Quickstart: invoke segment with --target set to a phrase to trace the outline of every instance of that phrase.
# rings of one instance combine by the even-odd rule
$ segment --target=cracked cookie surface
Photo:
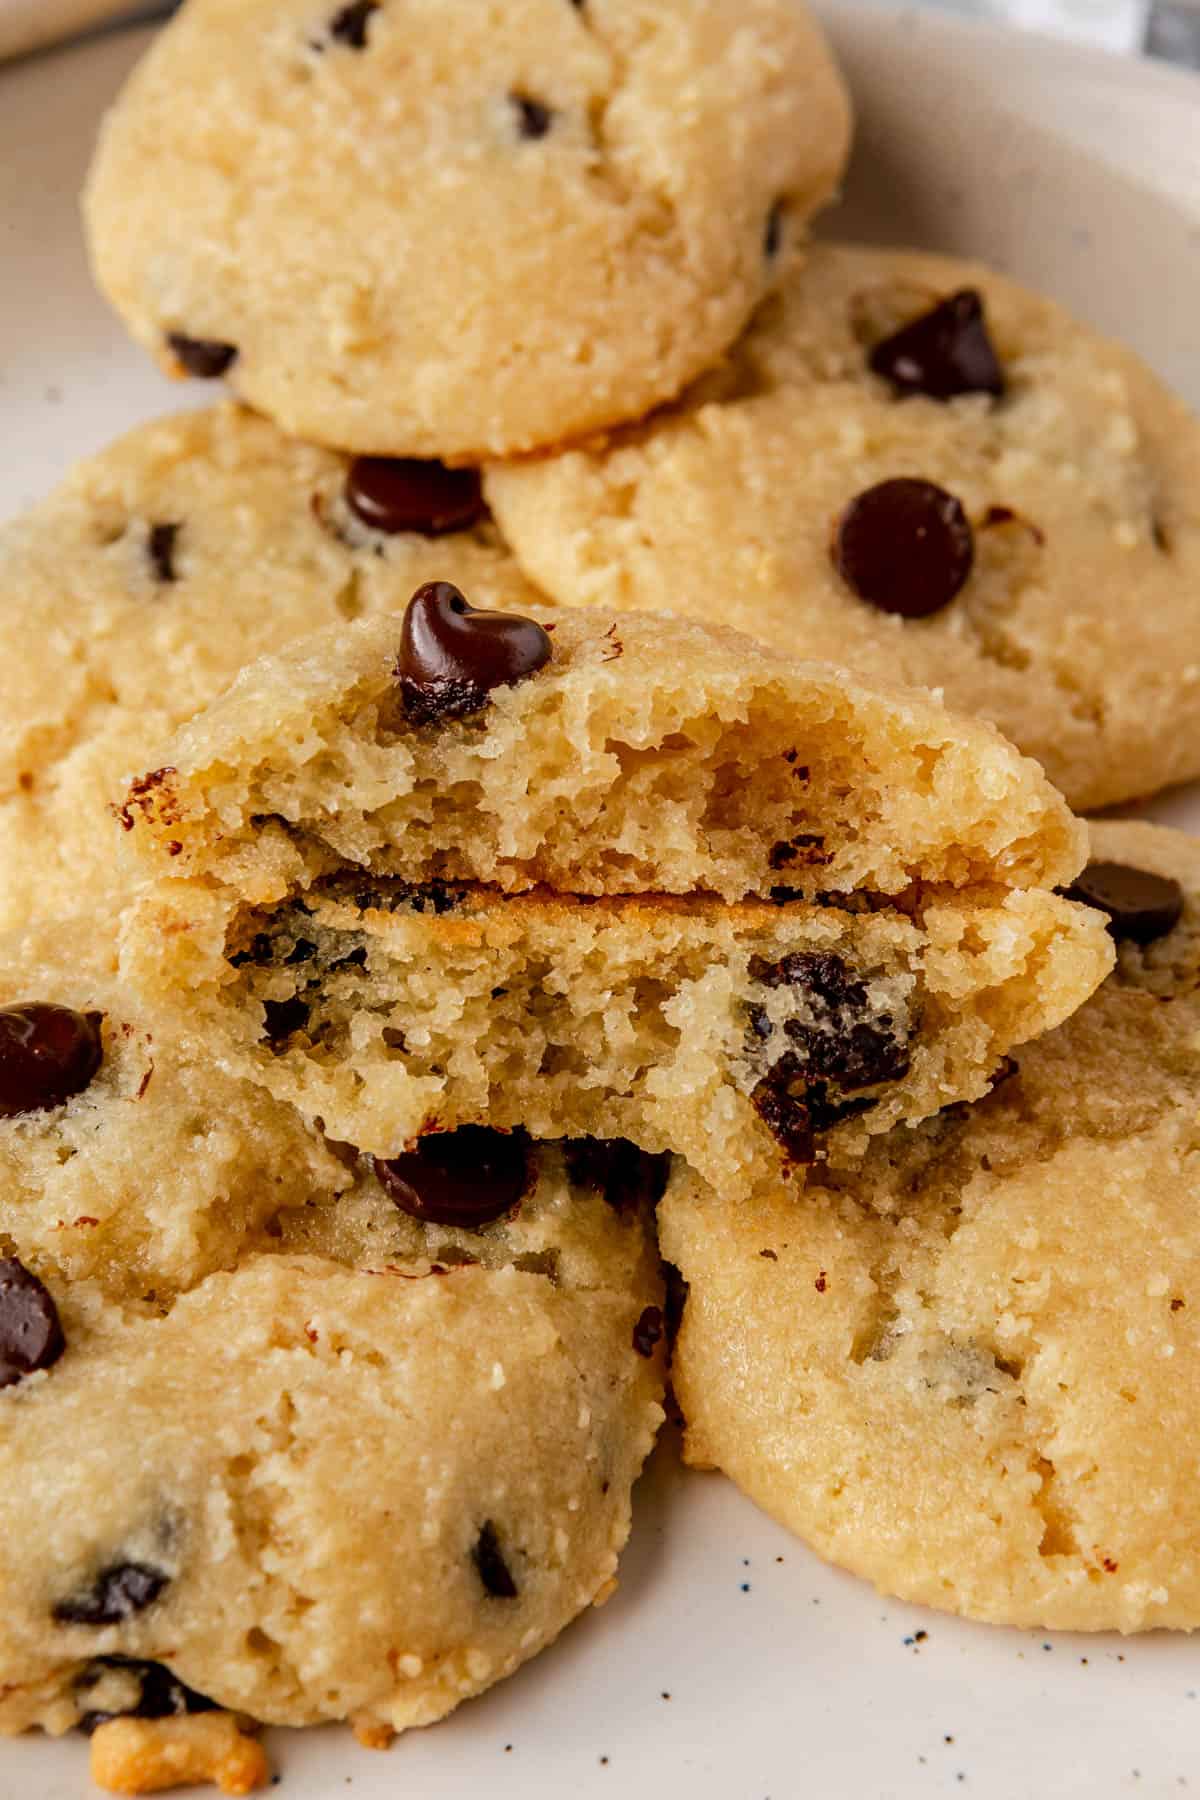
[[[118,834],[109,810],[161,741],[223,689],[247,661],[322,626],[404,608],[416,583],[435,577],[458,579],[490,606],[525,608],[536,598],[484,516],[449,533],[439,502],[448,472],[429,465],[384,464],[384,473],[406,475],[404,516],[380,502],[380,470],[371,469],[375,509],[367,508],[353,462],[290,440],[243,408],[226,405],[141,426],[76,468],[51,496],[0,531],[0,821],[8,851],[0,865],[0,930],[74,912],[81,892],[99,904],[119,891]],[[456,492],[457,517],[469,516]]]
[[[474,0],[387,0],[348,8],[299,0],[195,0],[161,35],[109,115],[89,181],[85,206],[96,277],[135,335],[176,371],[227,379],[238,394],[296,434],[359,452],[469,459],[530,449],[635,416],[677,393],[731,342],[842,170],[850,128],[846,94],[818,28],[800,5],[776,0],[526,0],[481,9]]]
[[[690,1286],[672,1372],[692,1462],[723,1467],[747,1493],[826,1556],[901,1597],[991,1621],[1065,1629],[1126,1631],[1200,1624],[1199,1516],[1192,1471],[1200,1451],[1200,1243],[1194,1199],[1200,1066],[1200,845],[1179,833],[1131,823],[1095,827],[1094,857],[1176,882],[1177,923],[1132,911],[1115,921],[1118,964],[1104,987],[1065,1024],[1025,1050],[988,1098],[876,1142],[858,1173],[815,1177],[802,1196],[724,1197],[680,1176],[659,1208],[663,1250]]]
[[[1129,350],[1101,338],[1058,307],[980,265],[917,253],[824,244],[764,307],[723,365],[673,408],[600,444],[490,470],[485,485],[501,526],[529,575],[562,604],[661,608],[740,627],[790,654],[827,657],[866,672],[941,688],[949,704],[995,721],[1084,810],[1143,795],[1200,771],[1200,625],[1194,599],[1200,580],[1200,424]],[[939,492],[914,511],[918,483]]]

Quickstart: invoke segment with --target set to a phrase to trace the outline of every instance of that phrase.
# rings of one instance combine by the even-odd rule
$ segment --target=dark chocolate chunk
[[[64,1352],[65,1340],[54,1300],[41,1281],[15,1257],[0,1259],[0,1388],[12,1385],[31,1373],[51,1367]]]
[[[786,1084],[771,1077],[759,1081],[751,1096],[752,1104],[790,1161],[802,1165],[809,1165],[814,1159],[814,1131],[808,1108],[803,1097],[792,1094]]]
[[[347,505],[364,524],[388,535],[407,531],[433,537],[466,529],[479,520],[486,512],[479,473],[473,468],[451,469],[439,462],[362,455],[349,464],[344,489]]]
[[[788,1018],[781,1029],[802,1056],[806,1070],[851,1090],[903,1078],[911,1063],[907,1038],[896,1034],[890,1014],[871,1014],[867,984],[835,952],[793,952],[771,965],[757,958],[750,968],[753,978],[765,988],[794,987],[803,992],[808,1003],[808,1019]]]
[[[554,112],[542,102],[525,94],[513,91],[508,97],[516,112],[520,137],[527,140],[537,140],[545,137],[551,128]]]
[[[356,50],[362,50],[367,46],[368,26],[371,15],[379,9],[380,0],[352,0],[338,11],[330,22],[329,33],[331,38]]]
[[[1108,917],[1110,931],[1114,938],[1146,945],[1168,934],[1180,920],[1184,902],[1182,887],[1174,879],[1115,862],[1096,861],[1088,864],[1084,871],[1066,891],[1067,897],[1104,912]]]
[[[178,522],[165,522],[152,525],[148,533],[147,552],[157,580],[164,583],[173,583],[178,579],[174,559],[176,542],[180,528]]]
[[[307,1026],[310,1015],[310,1008],[298,995],[282,1001],[264,1000],[264,1036],[272,1046],[283,1046],[290,1037]]]
[[[56,1107],[88,1086],[101,1065],[103,1054],[101,1027],[103,1015],[44,1002],[29,1002],[0,1007],[0,1118]]]
[[[425,1135],[414,1150],[392,1159],[371,1158],[372,1166],[385,1192],[403,1212],[424,1222],[475,1230],[512,1211],[527,1190],[534,1170],[527,1133],[520,1131],[504,1132],[488,1127],[467,1124],[455,1131]]]
[[[988,332],[982,299],[975,289],[963,289],[938,302],[934,307],[875,345],[869,356],[870,369],[890,382],[900,396],[920,394],[943,402],[964,394],[985,393],[998,398],[1005,392],[1005,377]]]
[[[518,1588],[501,1551],[497,1529],[493,1521],[487,1520],[482,1527],[472,1553],[472,1559],[486,1592],[493,1597],[509,1599],[517,1597]]]
[[[665,1190],[670,1171],[670,1153],[650,1154],[625,1139],[580,1138],[563,1141],[563,1151],[568,1177],[574,1185],[601,1192],[606,1202],[620,1215],[658,1204]]]
[[[664,1334],[665,1327],[663,1312],[658,1306],[650,1306],[643,1310],[633,1328],[632,1341],[635,1352],[644,1357],[650,1357]]]
[[[421,725],[445,718],[459,718],[481,710],[493,689],[529,678],[550,660],[553,644],[541,625],[523,616],[474,609],[454,585],[440,581],[423,584],[412,597],[405,612],[396,671],[404,712],[411,723]]]
[[[764,254],[769,261],[777,256],[782,244],[784,209],[782,201],[776,201],[771,207],[768,213],[764,233]]]
[[[102,1724],[117,1716],[153,1719],[217,1710],[217,1703],[185,1685],[164,1664],[117,1656],[94,1659],[75,1683],[77,1693],[86,1694],[110,1671],[120,1671],[138,1688],[133,1703],[117,1712],[90,1709],[83,1712],[77,1722],[77,1728],[88,1737]]]
[[[166,338],[168,346],[184,369],[191,376],[203,379],[215,379],[225,374],[238,355],[237,347],[221,341],[195,339],[178,332],[168,332]]]
[[[883,481],[854,497],[837,523],[832,556],[839,575],[858,597],[883,611],[913,619],[925,617],[946,607],[963,588],[974,563],[974,539],[959,499],[937,485],[921,478],[899,477]]]
[[[130,1562],[110,1565],[99,1572],[89,1587],[53,1606],[53,1618],[59,1623],[98,1626],[120,1623],[146,1610],[157,1599],[169,1582],[169,1577],[161,1571],[145,1564]]]

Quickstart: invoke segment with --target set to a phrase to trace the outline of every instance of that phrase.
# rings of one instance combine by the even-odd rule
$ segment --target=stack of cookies
[[[0,1730],[88,1731],[96,1781],[127,1794],[200,1779],[245,1794],[269,1775],[254,1726],[349,1719],[365,1743],[435,1720],[513,1670],[613,1588],[635,1480],[660,1426],[669,1362],[689,1463],[718,1467],[822,1554],[901,1596],[997,1622],[1130,1631],[1199,1621],[1199,1240],[1190,1193],[1200,1095],[1200,848],[1177,833],[1121,822],[1088,829],[1074,816],[1200,773],[1200,427],[1131,354],[977,264],[807,240],[847,156],[850,108],[821,34],[794,0],[363,0],[324,14],[308,0],[184,0],[106,121],[84,202],[96,277],[135,335],[174,373],[224,382],[237,399],[147,425],[79,469],[0,540],[3,719],[0,1005]]]

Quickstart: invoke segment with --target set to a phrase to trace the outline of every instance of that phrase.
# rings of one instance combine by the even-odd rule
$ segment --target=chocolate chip
[[[939,302],[934,307],[875,345],[869,356],[870,369],[890,382],[900,396],[919,394],[940,401],[971,393],[985,393],[999,398],[1005,391],[1005,378],[987,329],[982,297],[975,289],[962,289]]]
[[[501,1551],[497,1529],[494,1523],[488,1519],[483,1525],[471,1554],[481,1581],[487,1593],[493,1597],[510,1599],[518,1596],[518,1588]]]
[[[627,1139],[580,1138],[563,1141],[563,1154],[569,1180],[576,1186],[600,1192],[605,1200],[618,1214],[625,1215],[657,1204],[665,1190],[670,1171],[670,1153],[653,1154],[645,1152]]]
[[[520,136],[527,140],[538,140],[545,137],[551,128],[554,115],[552,110],[540,101],[522,93],[513,91],[508,98],[516,111]]]
[[[1146,945],[1168,934],[1180,920],[1184,902],[1182,887],[1174,879],[1115,862],[1097,861],[1089,863],[1083,872],[1066,891],[1067,897],[1104,912],[1108,917],[1110,931],[1114,938]]]
[[[553,645],[541,625],[525,617],[472,608],[458,589],[448,582],[434,581],[419,587],[404,614],[400,651],[396,668],[404,711],[411,724],[422,725],[439,719],[464,717],[483,708],[492,689],[527,679],[549,662]]]
[[[89,1737],[99,1726],[115,1717],[154,1719],[217,1710],[217,1703],[187,1686],[162,1664],[117,1656],[94,1659],[75,1683],[76,1692],[85,1694],[95,1687],[105,1675],[115,1672],[127,1678],[137,1691],[133,1703],[116,1711],[86,1710],[79,1717],[76,1728]]]
[[[523,1131],[504,1132],[484,1126],[468,1125],[451,1132],[431,1134],[421,1138],[415,1150],[391,1159],[371,1158],[372,1165],[382,1187],[401,1211],[423,1222],[475,1230],[512,1211],[529,1187],[532,1171],[529,1139]]]
[[[343,7],[330,22],[329,33],[331,38],[357,50],[361,50],[367,46],[368,23],[372,14],[379,10],[380,0],[353,0]]]
[[[161,1571],[145,1564],[130,1562],[110,1565],[101,1570],[88,1588],[55,1605],[52,1610],[53,1619],[60,1623],[99,1626],[120,1623],[145,1610],[155,1601],[169,1582],[169,1577]]]
[[[790,1162],[808,1166],[813,1160],[815,1151],[814,1131],[808,1108],[803,1097],[792,1094],[783,1082],[768,1076],[758,1083],[751,1096],[753,1106],[782,1149]]]
[[[238,352],[236,346],[216,340],[198,340],[177,332],[170,332],[165,336],[168,346],[184,369],[191,376],[203,379],[215,379],[223,375],[236,359]]]
[[[297,995],[282,1001],[264,1000],[264,1036],[273,1048],[282,1047],[293,1034],[304,1029],[309,1022],[310,1010],[307,1004]]]
[[[784,209],[782,201],[776,201],[771,207],[768,213],[764,233],[763,247],[765,256],[769,260],[776,257],[782,245]]]
[[[881,482],[854,497],[836,527],[833,557],[838,573],[857,596],[884,611],[915,620],[947,607],[963,587],[973,567],[975,542],[959,499],[930,481],[901,476]]]
[[[662,1310],[655,1305],[645,1308],[634,1325],[632,1336],[633,1347],[638,1354],[647,1358],[651,1356],[656,1346],[664,1335],[665,1326]]]
[[[157,580],[164,583],[173,583],[177,578],[174,560],[175,545],[180,527],[175,521],[151,525],[147,541],[147,552]]]
[[[64,1352],[65,1342],[55,1302],[41,1281],[15,1257],[0,1259],[0,1389],[15,1384],[25,1376],[53,1365]]]
[[[52,1003],[30,1002],[0,1007],[0,1118],[53,1108],[87,1088],[100,1066],[103,1054],[101,1030],[103,1015],[97,1011],[84,1013]]]
[[[450,469],[438,461],[360,456],[348,466],[344,492],[347,505],[363,523],[375,530],[390,534],[409,532],[438,536],[467,529],[486,513],[479,472],[471,468]]]
[[[906,1075],[911,1061],[906,1037],[897,1036],[891,1016],[870,1011],[868,985],[835,952],[793,952],[773,964],[755,958],[750,967],[753,980],[767,988],[793,987],[805,995],[807,1017],[786,1019],[782,1031],[803,1056],[806,1070],[851,1089],[897,1080]]]

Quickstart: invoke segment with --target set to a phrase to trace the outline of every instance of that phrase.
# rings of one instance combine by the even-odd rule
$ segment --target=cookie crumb
[[[90,1773],[95,1785],[113,1794],[139,1795],[195,1784],[213,1784],[225,1795],[244,1796],[267,1784],[271,1772],[262,1746],[242,1731],[236,1718],[227,1712],[213,1712],[157,1719],[115,1718],[97,1727],[91,1738]]]

